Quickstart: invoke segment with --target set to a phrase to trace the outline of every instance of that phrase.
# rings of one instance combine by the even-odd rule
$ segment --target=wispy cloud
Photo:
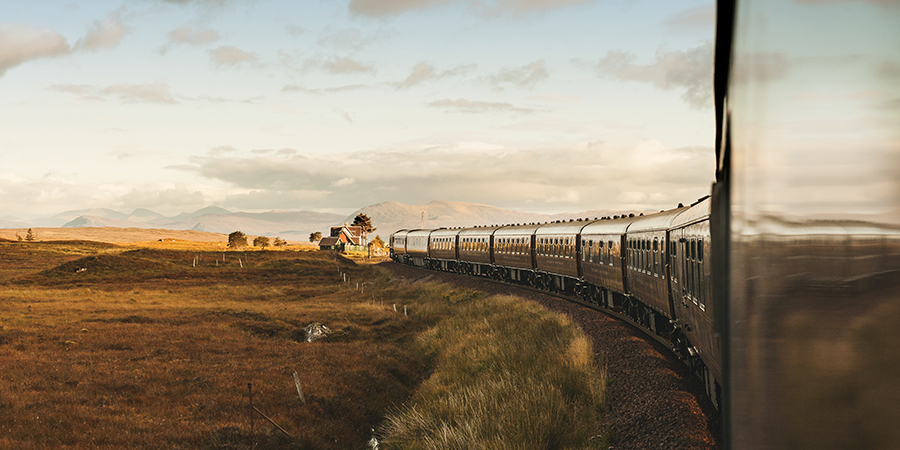
[[[495,102],[473,101],[462,98],[454,100],[448,99],[438,100],[429,104],[430,107],[440,108],[453,111],[468,113],[479,113],[502,112],[522,113],[526,114],[538,112],[539,110],[535,109],[516,107],[509,103],[503,102]]]
[[[458,76],[466,74],[474,70],[478,66],[474,64],[458,65],[452,68],[441,71],[436,70],[434,66],[428,63],[420,62],[414,66],[410,75],[404,80],[395,84],[396,89],[405,89],[428,81],[432,81],[450,77]]]
[[[245,51],[233,46],[221,46],[214,49],[209,50],[210,57],[213,64],[219,67],[229,66],[230,67],[238,67],[244,64],[254,66],[259,64],[259,55],[254,52]]]
[[[711,3],[712,4],[690,8],[669,16],[663,23],[667,26],[673,28],[703,28],[707,30],[713,29],[715,25],[716,15],[715,5]]]
[[[161,54],[165,54],[172,46],[182,44],[197,46],[208,44],[218,41],[221,38],[218,32],[208,28],[188,26],[184,26],[168,32],[168,42],[158,49]]]
[[[87,33],[72,46],[69,45],[67,39],[58,32],[51,28],[13,23],[0,24],[0,76],[4,75],[7,71],[22,64],[32,60],[62,56],[79,51],[96,51],[114,49],[120,44],[123,38],[132,29],[121,21],[118,12],[110,12],[105,19],[94,21]]]
[[[147,83],[145,84],[116,84],[101,88],[88,85],[63,84],[51,85],[48,90],[77,95],[83,99],[90,100],[101,100],[116,99],[124,103],[147,103],[174,104],[178,102],[165,83]]]
[[[503,90],[505,86],[510,85],[525,89],[533,89],[538,84],[549,78],[549,71],[544,60],[539,60],[520,67],[514,68],[506,68],[502,69],[497,73],[489,76],[485,79],[493,85],[496,90]]]
[[[611,51],[593,67],[601,78],[652,83],[658,89],[685,89],[682,98],[689,106],[699,109],[712,107],[713,43],[709,41],[702,45],[684,51],[658,52],[651,64],[636,64],[636,54],[622,51]]]
[[[398,15],[413,11],[420,11],[450,5],[459,5],[467,8],[476,14],[486,16],[517,16],[541,14],[568,7],[592,2],[597,0],[350,0],[349,9],[352,14],[373,17],[381,17]]]
[[[285,32],[292,36],[301,36],[307,33],[308,30],[301,26],[294,24],[285,24]]]
[[[373,64],[358,61],[349,57],[332,56],[323,58],[319,57],[309,58],[304,61],[303,68],[305,70],[319,69],[334,74],[354,74],[367,73],[374,74],[376,70]]]
[[[300,92],[319,95],[353,91],[370,88],[370,85],[361,84],[357,84],[326,88],[309,89],[301,86],[290,84],[285,84],[280,91],[284,92]]]
[[[0,24],[0,76],[4,75],[8,70],[31,60],[60,56],[70,52],[70,47],[65,38],[53,29],[12,23]]]
[[[77,41],[74,47],[77,51],[82,49],[89,51],[108,50],[118,46],[126,33],[130,32],[131,28],[122,23],[117,12],[112,12],[102,21],[94,21],[93,25],[89,32],[82,38]]]

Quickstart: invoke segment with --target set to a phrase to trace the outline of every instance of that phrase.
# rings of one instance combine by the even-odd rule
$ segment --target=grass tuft
[[[517,298],[503,296],[471,301],[478,296],[463,292],[454,292],[444,298],[455,305],[455,314],[442,320],[419,338],[420,347],[435,363],[435,371],[420,387],[410,405],[396,411],[387,418],[384,435],[387,448],[456,449],[460,448],[561,449],[590,448],[589,430],[601,419],[605,382],[593,366],[593,353],[589,342],[576,326],[564,317],[550,313],[537,305]]]

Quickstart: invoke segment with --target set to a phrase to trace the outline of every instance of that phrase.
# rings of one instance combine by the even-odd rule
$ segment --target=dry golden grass
[[[425,324],[385,307],[368,305],[360,291],[341,281],[337,267],[373,288],[380,286],[379,297],[391,301],[394,290],[379,270],[354,267],[326,252],[227,252],[225,261],[208,257],[193,268],[194,252],[94,245],[26,243],[0,243],[2,254],[21,261],[36,257],[26,269],[15,269],[0,288],[0,361],[0,448],[214,448],[213,426],[220,441],[232,448],[361,448],[390,405],[408,397],[424,369],[420,356],[405,345]],[[258,416],[253,429],[248,414],[247,383],[253,383],[255,404],[292,434],[292,440],[283,436]],[[322,342],[304,343],[303,328],[311,322],[324,323],[336,332]],[[290,373],[297,370],[309,402],[301,405]],[[16,264],[0,263],[0,273],[16,268]],[[73,268],[88,267],[79,274]]]
[[[435,365],[435,370],[419,389],[411,402],[388,417],[386,433],[387,448],[446,450],[468,448],[497,449],[578,449],[597,448],[585,437],[588,430],[601,420],[606,379],[597,375],[590,342],[572,322],[535,304],[512,297],[480,298],[476,295],[455,293],[447,298],[455,305],[454,312],[420,336],[419,343]]]
[[[503,415],[494,404],[467,410],[462,406],[503,393],[518,396],[514,421],[545,408],[550,413],[535,416],[538,436],[563,436],[546,442],[567,443],[583,424],[570,419],[596,414],[593,371],[583,381],[571,374],[591,365],[590,348],[567,321],[513,299],[481,299],[477,294],[451,291],[447,286],[426,283],[409,285],[393,281],[378,267],[360,266],[330,252],[288,251],[222,251],[208,243],[158,242],[144,246],[75,242],[0,242],[0,391],[0,448],[32,449],[131,448],[283,448],[322,449],[363,448],[375,429],[382,430],[385,416],[413,398],[444,398],[438,393],[453,390],[467,393],[463,400],[445,399],[439,410],[448,415],[484,414],[484,419]],[[556,376],[524,371],[525,366],[541,371],[560,361],[520,353],[532,338],[510,331],[516,321],[523,321],[559,350],[567,370]],[[305,343],[303,328],[314,321],[325,324],[334,332],[321,342]],[[474,331],[452,338],[457,313],[481,316]],[[248,382],[253,384],[254,404],[291,434],[289,438],[248,410]],[[480,389],[474,382],[458,388],[450,382],[462,373],[465,380],[487,374],[493,390]],[[513,360],[522,355],[519,368],[494,371],[495,361]],[[298,372],[308,403],[300,404],[291,372]],[[544,377],[523,396],[522,380]],[[444,363],[455,354],[472,355],[455,366]],[[502,444],[481,433],[490,449]],[[533,426],[523,423],[506,431],[522,431]],[[503,311],[500,316],[489,315],[491,308]],[[549,405],[571,405],[565,411]],[[507,349],[498,343],[507,335]],[[589,403],[579,400],[588,391]],[[495,427],[513,426],[501,421]]]

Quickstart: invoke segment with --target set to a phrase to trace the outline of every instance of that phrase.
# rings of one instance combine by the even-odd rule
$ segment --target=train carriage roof
[[[709,197],[705,197],[692,205],[686,210],[677,216],[669,228],[679,228],[700,220],[707,219],[709,218],[711,201]]]
[[[538,224],[529,224],[525,225],[515,225],[505,226],[501,228],[496,230],[494,234],[496,236],[529,236],[534,234],[535,230],[541,226]]]
[[[406,229],[400,229],[402,230],[398,230],[391,234],[391,236],[395,236],[399,237],[404,236],[408,234],[410,230]]]
[[[476,237],[491,236],[497,229],[502,228],[499,226],[486,226],[482,227],[477,227],[463,228],[459,230],[459,236]]]
[[[680,207],[674,209],[653,214],[633,218],[633,222],[627,227],[627,233],[646,231],[666,230],[670,228],[676,217],[690,207]]]
[[[587,221],[568,221],[564,222],[556,222],[541,224],[534,234],[539,236],[544,235],[560,235],[558,234],[572,235],[579,234],[586,225],[594,221],[585,222]]]
[[[407,233],[409,237],[416,236],[429,236],[433,230],[429,229],[417,229],[415,230],[411,230]]]
[[[618,219],[611,219],[595,221],[588,224],[582,230],[582,235],[615,234],[620,235],[625,233],[629,226],[635,221],[635,217],[625,217]]]
[[[456,228],[450,229],[452,228],[441,228],[432,231],[431,236],[434,237],[442,237],[455,236],[459,234],[460,229]]]

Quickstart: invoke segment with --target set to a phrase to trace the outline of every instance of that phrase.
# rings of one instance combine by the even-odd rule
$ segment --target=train
[[[900,9],[895,1],[716,0],[713,75],[715,179],[708,199],[653,214],[537,224],[512,224],[436,230],[401,230],[391,237],[392,254],[397,262],[494,278],[580,295],[583,300],[618,312],[656,335],[664,336],[707,383],[707,390],[721,412],[724,448],[734,450],[852,449],[896,449],[900,440],[900,282],[900,44]]]
[[[561,220],[545,223],[514,224],[434,229],[402,229],[390,235],[390,256],[395,262],[429,269],[490,278],[499,281],[515,283],[578,297],[584,302],[624,316],[647,332],[671,344],[673,350],[704,382],[708,396],[717,407],[721,398],[722,360],[721,339],[714,326],[715,302],[712,296],[709,256],[711,252],[710,217],[710,197],[706,196],[687,206],[683,205],[656,213]]]

